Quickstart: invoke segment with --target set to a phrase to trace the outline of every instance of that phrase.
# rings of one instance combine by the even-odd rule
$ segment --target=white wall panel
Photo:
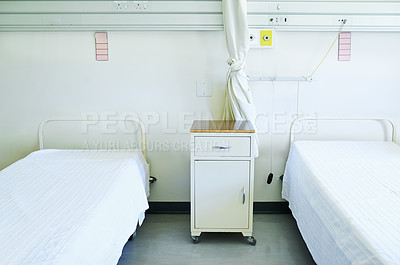
[[[0,169],[5,167],[38,148],[37,127],[42,120],[54,118],[78,118],[85,113],[109,114],[120,116],[138,114],[146,123],[148,130],[149,150],[148,154],[152,174],[159,178],[152,188],[151,201],[189,201],[189,151],[186,145],[189,141],[188,125],[192,120],[212,117],[218,119],[222,113],[225,75],[228,67],[224,35],[222,31],[172,31],[155,30],[151,31],[109,31],[109,62],[95,62],[94,32],[0,32]],[[352,32],[351,62],[337,61],[337,43],[315,75],[313,82],[300,82],[299,113],[304,114],[315,114],[319,116],[380,116],[392,118],[399,126],[400,122],[400,89],[399,71],[400,67],[400,34],[393,32]],[[289,135],[273,131],[273,114],[279,114],[279,121],[285,121],[278,127],[289,128],[291,115],[297,110],[297,82],[257,82],[250,83],[259,116],[258,120],[260,147],[260,156],[255,163],[255,201],[280,201],[280,183],[277,177],[282,173],[288,150],[287,143]],[[290,32],[278,30],[275,34],[276,43],[274,49],[251,49],[247,59],[247,71],[250,76],[307,76],[315,69],[336,37],[337,32]],[[207,80],[213,83],[213,97],[196,97],[196,80]],[[328,138],[334,139],[338,125],[330,125]],[[267,175],[272,171],[276,177],[271,185],[265,183]],[[368,134],[369,130],[363,128],[362,135]],[[215,4],[219,1],[209,1]]]

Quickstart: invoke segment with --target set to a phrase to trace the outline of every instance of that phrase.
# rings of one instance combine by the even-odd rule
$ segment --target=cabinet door
[[[248,228],[249,194],[250,161],[195,161],[194,172],[195,228]]]

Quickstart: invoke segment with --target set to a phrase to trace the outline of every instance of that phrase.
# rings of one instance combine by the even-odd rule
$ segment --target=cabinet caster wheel
[[[128,241],[130,241],[134,239],[135,239],[136,235],[136,231],[129,237]]]
[[[246,237],[247,240],[250,245],[255,246],[257,241],[256,240],[253,236],[248,236],[250,237]]]
[[[191,236],[192,242],[195,244],[199,243],[199,237],[197,236]]]

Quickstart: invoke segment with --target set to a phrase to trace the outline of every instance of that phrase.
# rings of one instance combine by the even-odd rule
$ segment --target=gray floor
[[[138,229],[136,238],[126,244],[118,265],[130,265],[134,264],[147,265],[166,264],[170,265],[221,264],[239,265],[248,264],[265,264],[269,265],[280,264],[315,264],[297,228],[295,221],[290,214],[254,214],[254,236],[257,240],[256,246],[250,246],[240,233],[202,233],[199,244],[193,244],[190,238],[190,216],[185,214],[153,214],[147,215],[143,225]]]

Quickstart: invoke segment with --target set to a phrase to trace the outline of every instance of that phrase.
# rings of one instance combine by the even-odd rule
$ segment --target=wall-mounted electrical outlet
[[[212,95],[212,83],[208,81],[204,80],[199,80],[197,81],[196,82],[196,95],[199,97],[211,97]]]
[[[119,12],[145,12],[150,11],[151,7],[151,1],[114,1],[113,3],[113,7],[114,11]]]
[[[152,2],[146,1],[133,1],[133,7],[135,11],[143,12],[148,11],[149,11],[151,6],[150,3]]]
[[[289,23],[289,17],[287,16],[271,16],[268,21],[268,24],[271,25],[285,25]]]
[[[263,30],[260,32],[261,46],[272,46],[273,42],[273,35],[272,30]]]
[[[121,12],[125,11],[127,10],[129,6],[128,5],[128,1],[114,1],[113,3],[113,7],[114,11]]]
[[[273,31],[270,29],[249,29],[249,34],[250,48],[273,48]]]
[[[254,30],[249,30],[249,35],[250,47],[258,46],[257,45],[257,38],[258,40],[257,32]]]

